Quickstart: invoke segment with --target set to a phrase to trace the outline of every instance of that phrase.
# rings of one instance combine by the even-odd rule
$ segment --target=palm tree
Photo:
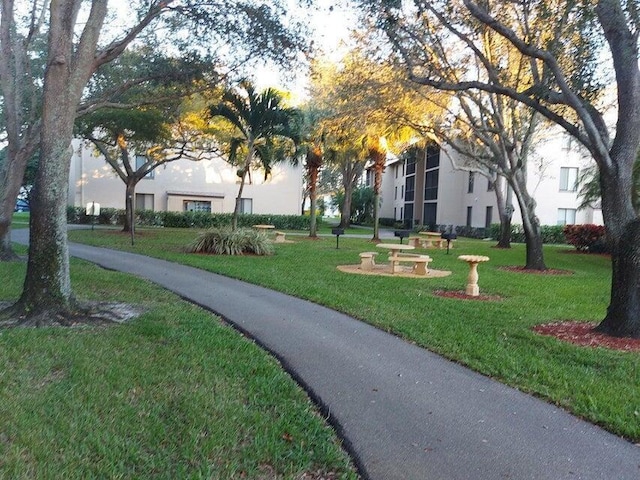
[[[239,166],[238,175],[241,180],[232,220],[232,229],[236,230],[241,206],[242,194],[247,178],[251,178],[250,169],[256,160],[267,176],[274,163],[287,157],[294,158],[295,146],[298,142],[299,133],[298,110],[284,106],[283,96],[275,89],[270,88],[258,93],[250,82],[242,81],[238,88],[226,90],[220,103],[209,107],[211,117],[221,117],[235,127],[233,136],[228,142],[228,163]]]
[[[308,146],[306,154],[306,166],[308,178],[310,204],[310,232],[309,236],[312,238],[317,238],[317,221],[316,217],[317,199],[317,189],[318,175],[323,162],[323,155],[322,148],[319,142],[314,142]]]
[[[380,196],[382,184],[382,175],[385,168],[388,149],[385,137],[374,136],[369,138],[367,147],[369,157],[373,164],[374,176],[374,183],[373,187],[374,197],[374,227],[372,241],[380,242],[379,233],[379,224]]]

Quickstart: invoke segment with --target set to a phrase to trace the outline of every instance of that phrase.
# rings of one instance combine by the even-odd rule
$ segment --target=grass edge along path
[[[0,439],[0,478],[70,478],[213,478],[354,479],[358,476],[336,436],[301,389],[272,356],[209,313],[148,282],[72,258],[72,280],[76,294],[86,300],[111,300],[145,306],[146,313],[129,323],[107,327],[78,328],[0,329]],[[24,276],[25,263],[1,263],[0,300],[9,301],[18,297]]]
[[[411,341],[509,385],[538,396],[636,443],[640,442],[640,354],[580,347],[533,333],[532,326],[566,319],[596,323],[605,313],[610,285],[610,260],[604,256],[578,255],[566,246],[546,246],[545,251],[548,266],[566,273],[561,275],[533,275],[503,270],[504,266],[523,265],[524,245],[516,245],[510,250],[494,249],[493,243],[459,238],[448,256],[444,250],[429,250],[433,268],[453,271],[451,276],[439,279],[410,279],[353,275],[336,271],[336,266],[358,263],[358,252],[376,249],[368,239],[343,238],[337,250],[332,236],[312,241],[291,236],[295,243],[276,245],[276,254],[269,257],[240,256],[236,257],[185,254],[183,249],[199,232],[192,230],[164,229],[140,229],[135,247],[130,245],[126,236],[116,231],[72,231],[69,236],[73,241],[142,253],[200,268],[271,288],[333,308]],[[469,253],[489,256],[491,260],[479,267],[481,293],[501,299],[483,302],[437,297],[434,290],[464,290],[468,269],[456,256]],[[384,263],[384,251],[378,257]]]

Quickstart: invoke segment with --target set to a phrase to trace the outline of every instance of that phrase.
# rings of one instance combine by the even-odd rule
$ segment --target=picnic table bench
[[[373,270],[375,266],[375,257],[379,252],[363,252],[359,254],[360,258],[360,264],[359,268],[362,270],[369,271]]]
[[[394,257],[393,261],[398,263],[403,262],[408,262],[413,263],[412,272],[417,275],[427,275],[428,271],[428,265],[432,260],[432,258],[426,255],[416,254],[403,253],[399,253]],[[394,266],[394,272],[397,268],[400,272],[400,266]]]

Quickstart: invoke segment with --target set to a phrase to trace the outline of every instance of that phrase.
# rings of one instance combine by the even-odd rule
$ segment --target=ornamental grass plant
[[[273,246],[265,233],[250,229],[243,228],[234,230],[228,228],[212,228],[200,234],[193,243],[188,246],[187,251],[193,253],[224,255],[242,255],[246,254],[261,255],[272,255],[274,251]]]

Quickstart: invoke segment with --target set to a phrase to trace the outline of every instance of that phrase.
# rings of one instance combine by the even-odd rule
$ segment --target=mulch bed
[[[498,269],[513,272],[530,274],[539,275],[571,275],[574,273],[569,270],[557,269],[553,269],[549,268],[545,270],[526,269],[525,267],[521,266],[502,266]]]
[[[467,295],[465,291],[441,290],[435,290],[433,293],[434,295],[447,298],[451,298],[467,300],[486,301],[493,301],[502,300],[502,297],[495,295],[483,295],[473,296]]]
[[[596,347],[602,347],[621,351],[640,352],[640,339],[613,337],[593,330],[596,324],[592,323],[571,321],[564,321],[534,326],[533,330],[539,334],[551,336],[570,343],[583,346]]]

